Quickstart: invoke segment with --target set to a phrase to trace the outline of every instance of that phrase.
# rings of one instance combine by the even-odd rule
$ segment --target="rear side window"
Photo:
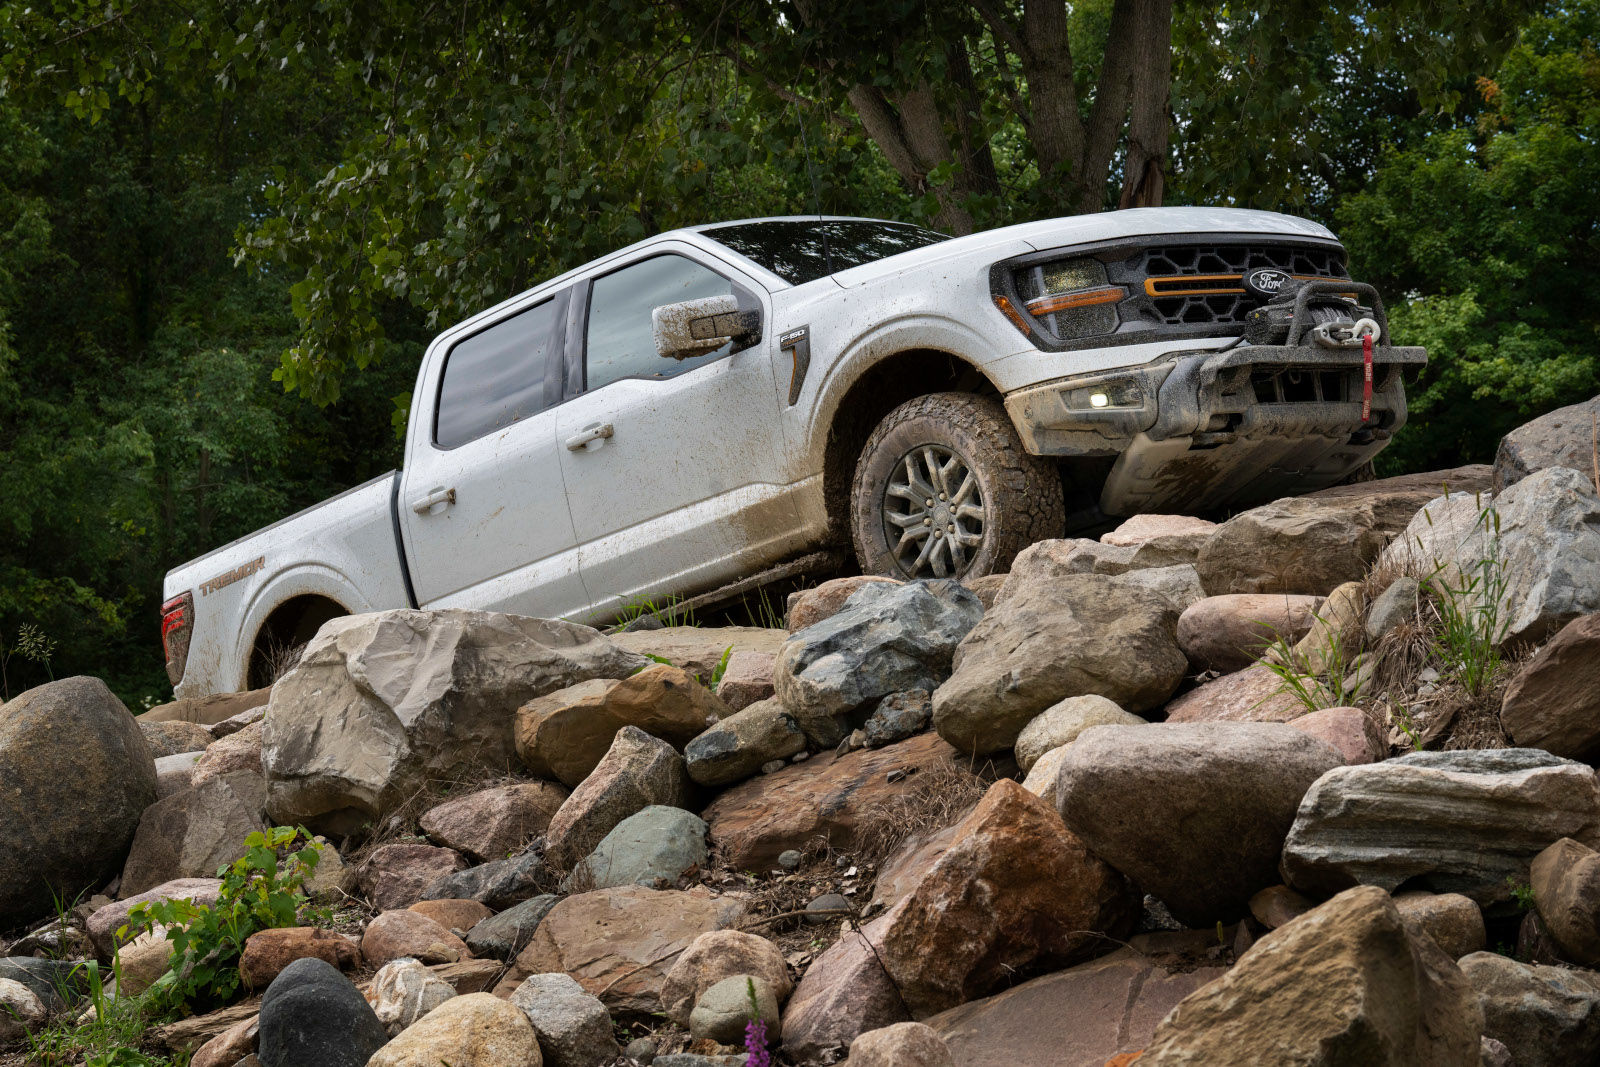
[[[732,294],[735,288],[727,278],[688,258],[673,254],[664,254],[635,263],[595,280],[592,286],[586,344],[586,384],[589,391],[623,378],[668,378],[727,355],[730,345],[698,357],[678,361],[660,356],[655,346],[652,314],[656,307],[698,298]]]
[[[499,322],[453,345],[447,355],[439,391],[434,438],[439,448],[454,448],[531,416],[548,407],[546,381],[564,332],[566,301],[558,298],[547,301]]]

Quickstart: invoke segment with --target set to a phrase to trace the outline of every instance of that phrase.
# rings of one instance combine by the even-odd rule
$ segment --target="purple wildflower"
[[[745,1044],[747,1052],[746,1067],[771,1067],[772,1062],[770,1053],[767,1049],[767,1024],[759,1018],[747,1022]]]

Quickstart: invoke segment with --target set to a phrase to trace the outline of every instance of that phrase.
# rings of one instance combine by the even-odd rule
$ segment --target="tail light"
[[[186,592],[165,602],[161,610],[161,635],[167,673],[170,681],[175,686],[181,681],[184,675],[193,629],[194,616],[192,592]]]
[[[1016,272],[1014,282],[1027,314],[1059,340],[1066,341],[1113,333],[1120,321],[1115,305],[1129,295],[1125,286],[1109,284],[1105,264],[1096,259],[1081,257],[1026,266]]]

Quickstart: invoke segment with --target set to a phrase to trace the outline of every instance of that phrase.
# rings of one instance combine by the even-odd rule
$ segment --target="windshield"
[[[948,236],[914,225],[880,221],[845,219],[802,219],[740,223],[709,227],[701,232],[797,286],[836,272],[948,240]]]

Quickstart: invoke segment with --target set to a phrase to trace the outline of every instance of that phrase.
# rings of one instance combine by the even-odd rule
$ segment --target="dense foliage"
[[[387,0],[347,4],[206,0],[196,4],[42,0],[0,4],[0,470],[0,658],[11,694],[55,674],[99,673],[133,705],[168,694],[152,628],[168,567],[390,467],[416,361],[431,331],[596,255],[668,227],[720,218],[820,210],[937,222],[958,230],[1125,203],[1213,202],[1286,209],[1337,225],[1360,273],[1391,295],[1397,336],[1434,349],[1412,428],[1384,460],[1394,470],[1488,458],[1496,435],[1526,415],[1595,391],[1596,312],[1582,297],[1596,270],[1597,0],[1529,12],[1525,1],[1243,5],[1137,0],[889,2],[616,0],[585,4],[415,6]],[[53,640],[48,656],[11,654],[25,625]]]

